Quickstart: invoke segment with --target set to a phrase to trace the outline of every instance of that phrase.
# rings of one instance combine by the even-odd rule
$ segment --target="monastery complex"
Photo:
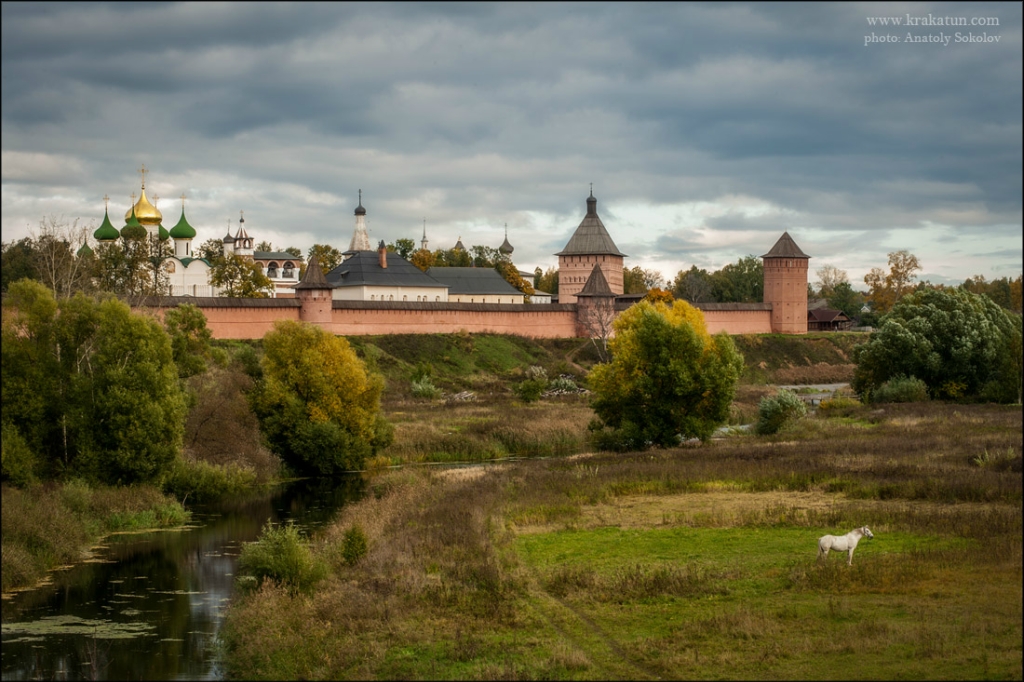
[[[170,296],[153,297],[146,303],[160,312],[186,302],[200,307],[215,338],[260,339],[279,320],[307,321],[337,335],[478,332],[556,338],[606,335],[612,319],[639,299],[623,295],[624,253],[620,252],[599,216],[593,192],[586,200],[586,214],[564,248],[558,254],[558,294],[556,303],[532,303],[491,268],[436,267],[424,272],[380,243],[374,248],[369,241],[361,199],[355,211],[355,229],[343,262],[326,274],[313,257],[300,281],[298,274],[304,260],[289,253],[255,251],[242,216],[233,235],[230,227],[222,240],[224,254],[245,257],[258,264],[274,285],[273,298],[223,298],[209,283],[210,263],[193,255],[191,242],[197,234],[185,218],[183,196],[181,217],[171,231],[163,228],[161,212],[146,198],[144,175],[141,196],[129,209],[122,230],[112,227],[108,211],[94,236],[101,243],[144,231],[154,245],[174,243],[161,262],[170,279]],[[710,332],[806,334],[808,327],[808,257],[786,232],[764,255],[764,297],[762,303],[699,303]],[[513,251],[507,236],[498,251],[507,256]]]

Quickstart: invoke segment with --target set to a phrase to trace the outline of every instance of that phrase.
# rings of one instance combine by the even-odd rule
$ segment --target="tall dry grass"
[[[797,430],[775,437],[739,436],[697,447],[613,455],[598,454],[449,469],[404,468],[373,478],[367,498],[349,507],[314,543],[332,571],[310,599],[270,586],[232,605],[225,632],[230,674],[245,678],[355,678],[440,677],[532,679],[639,675],[713,677],[726,668],[741,677],[814,675],[807,663],[823,645],[822,633],[833,632],[845,642],[832,652],[841,657],[863,646],[886,652],[888,641],[954,675],[968,650],[986,636],[990,647],[1006,647],[1006,633],[1019,632],[1021,561],[1021,411],[994,406],[931,403],[858,408],[844,419],[811,418]],[[907,533],[948,539],[935,547],[855,561],[852,569],[837,561],[816,565],[811,551],[764,576],[736,564],[715,568],[697,562],[675,566],[638,561],[613,570],[569,562],[549,570],[532,567],[515,549],[517,535],[526,530],[549,533],[607,525],[603,511],[621,499],[636,507],[680,494],[695,498],[724,494],[740,496],[775,495],[776,503],[728,507],[711,513],[661,514],[653,525],[686,528],[833,528],[860,525],[869,514],[876,535]],[[494,433],[509,415],[489,415],[477,405],[447,416],[466,433]],[[738,605],[727,600],[731,586],[769,579],[789,596],[759,595],[757,604]],[[367,538],[367,553],[353,562],[344,557],[345,536],[357,526]],[[984,574],[990,580],[971,604],[959,598],[958,584]],[[885,674],[920,675],[911,657],[889,656]],[[787,494],[815,495],[833,502],[818,507],[787,503]],[[692,609],[681,625],[665,619],[665,604]],[[1006,674],[1007,651],[992,649],[993,673]],[[931,595],[919,613],[899,613],[922,594]],[[853,666],[849,674],[870,677],[870,672]],[[933,608],[943,608],[944,621],[936,622]],[[962,676],[986,669],[977,662]]]

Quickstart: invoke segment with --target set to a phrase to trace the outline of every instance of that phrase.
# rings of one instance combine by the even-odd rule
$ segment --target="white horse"
[[[848,565],[852,565],[852,556],[859,542],[863,537],[872,538],[874,537],[868,526],[855,529],[843,536],[826,535],[820,538],[818,542],[818,558],[821,559],[827,558],[830,550],[848,553]]]

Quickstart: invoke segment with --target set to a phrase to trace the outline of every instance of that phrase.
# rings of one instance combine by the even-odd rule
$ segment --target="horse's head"
[[[868,538],[872,538],[874,537],[872,533],[868,527],[866,526],[865,526],[860,529],[863,535]]]

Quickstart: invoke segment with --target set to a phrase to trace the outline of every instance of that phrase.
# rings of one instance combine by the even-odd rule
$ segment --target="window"
[[[438,302],[440,301],[440,297],[438,296],[436,296],[436,301]]]
[[[294,278],[294,266],[291,261],[287,261],[284,265],[282,276],[285,278]]]
[[[272,278],[278,278],[278,264],[272,260],[267,267],[267,277]]]
[[[371,298],[370,299],[371,301],[375,300],[375,295],[371,294]]]
[[[394,299],[394,295],[389,295],[388,299],[389,301],[393,301]]]
[[[407,295],[403,295],[402,301],[406,301],[408,300],[408,296]]]

